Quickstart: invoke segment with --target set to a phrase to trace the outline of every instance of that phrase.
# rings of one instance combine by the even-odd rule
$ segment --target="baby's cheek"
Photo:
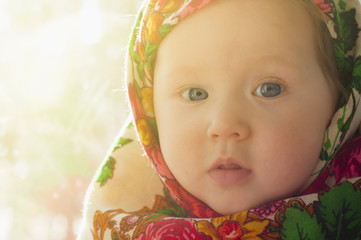
[[[267,202],[288,197],[293,196],[302,188],[307,179],[307,175],[301,174],[297,169],[286,166],[283,166],[277,169],[274,168],[268,171],[264,171],[264,175],[261,177],[262,179],[258,186],[262,193],[260,197],[264,199],[266,203]]]
[[[301,176],[306,175],[301,179],[307,179],[313,166],[313,163],[311,168],[309,162],[304,159],[309,157],[307,151],[303,150],[299,147],[299,142],[294,138],[285,138],[288,136],[284,135],[282,139],[275,139],[269,138],[264,140],[263,145],[259,145],[258,150],[258,154],[256,158],[257,163],[251,163],[256,165],[256,173],[258,173],[269,179],[270,182],[281,184],[287,184],[282,182],[291,180],[297,178],[298,180]],[[303,173],[306,167],[308,173]],[[306,155],[302,154],[306,152]]]

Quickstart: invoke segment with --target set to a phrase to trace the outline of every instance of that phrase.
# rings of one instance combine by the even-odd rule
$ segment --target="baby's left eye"
[[[208,95],[207,91],[201,88],[191,88],[186,90],[182,93],[182,95],[183,97],[188,100],[193,101],[200,101],[208,98]]]
[[[267,82],[258,86],[256,90],[253,93],[254,95],[262,97],[271,98],[275,97],[281,94],[283,90],[282,86],[280,84],[272,82]]]

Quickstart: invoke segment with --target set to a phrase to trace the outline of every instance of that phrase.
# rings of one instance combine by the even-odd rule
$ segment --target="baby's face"
[[[318,60],[311,22],[306,10],[289,0],[229,0],[216,1],[183,21],[166,37],[159,49],[155,71],[154,104],[162,152],[168,166],[181,185],[192,194],[221,214],[230,214],[298,193],[303,187],[315,168],[323,143],[325,131],[333,114],[336,101],[336,92],[324,77]]]

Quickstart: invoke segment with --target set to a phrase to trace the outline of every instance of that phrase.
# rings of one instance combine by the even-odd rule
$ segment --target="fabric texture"
[[[113,151],[126,151],[126,145],[139,141],[152,165],[157,172],[166,190],[163,196],[157,194],[152,208],[146,207],[138,211],[128,212],[121,208],[96,211],[93,220],[92,233],[94,239],[280,239],[361,239],[361,137],[357,137],[361,119],[360,99],[361,87],[361,39],[359,35],[361,20],[361,2],[357,0],[314,0],[325,15],[325,20],[333,38],[335,56],[342,83],[347,93],[338,103],[337,109],[325,134],[325,139],[318,163],[302,195],[287,199],[282,199],[258,208],[251,209],[227,216],[222,216],[186,191],[176,180],[167,166],[160,150],[156,122],[153,105],[153,84],[154,66],[158,47],[170,31],[183,19],[209,4],[211,0],[150,0],[145,2],[140,12],[130,40],[127,70],[127,87],[133,115],[133,124],[130,123],[126,131],[130,131],[134,128],[138,134],[138,139],[120,137]],[[103,186],[112,178],[112,172],[116,166],[116,160],[109,156],[96,179],[97,183]]]

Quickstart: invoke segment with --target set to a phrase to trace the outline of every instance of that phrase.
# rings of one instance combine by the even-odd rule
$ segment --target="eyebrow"
[[[270,64],[268,63],[275,64],[280,64],[285,65],[299,71],[300,69],[297,63],[294,63],[292,60],[284,58],[285,57],[279,56],[266,56],[264,57],[263,57],[259,60],[255,62],[261,65],[262,64]]]
[[[282,70],[286,70],[293,73],[301,73],[302,69],[298,65],[298,64],[293,61],[282,56],[272,55],[267,56],[263,56],[258,59],[254,60],[249,63],[251,66],[246,68],[250,71],[252,71],[252,69],[256,69],[262,66],[272,68],[274,68],[279,65],[285,66],[287,68],[282,68]],[[176,66],[174,69],[166,71],[163,77],[176,79],[193,78],[198,78],[200,74],[197,74],[203,70],[207,70],[209,67],[203,66],[196,66],[186,64],[181,66]]]
[[[283,70],[279,72],[283,75],[284,73],[287,74],[302,74],[306,70],[308,69],[304,68],[303,64],[298,63],[291,59],[286,58],[282,56],[266,56],[259,59],[254,62],[254,66],[249,69],[256,69],[260,67],[268,68],[274,70],[274,69],[279,70]]]
[[[186,65],[182,66],[178,66],[171,70],[169,70],[169,69],[159,76],[163,77],[175,79],[179,79],[182,78],[182,79],[190,77],[188,78],[192,78],[197,77],[198,73],[202,68],[196,67],[189,65]]]

